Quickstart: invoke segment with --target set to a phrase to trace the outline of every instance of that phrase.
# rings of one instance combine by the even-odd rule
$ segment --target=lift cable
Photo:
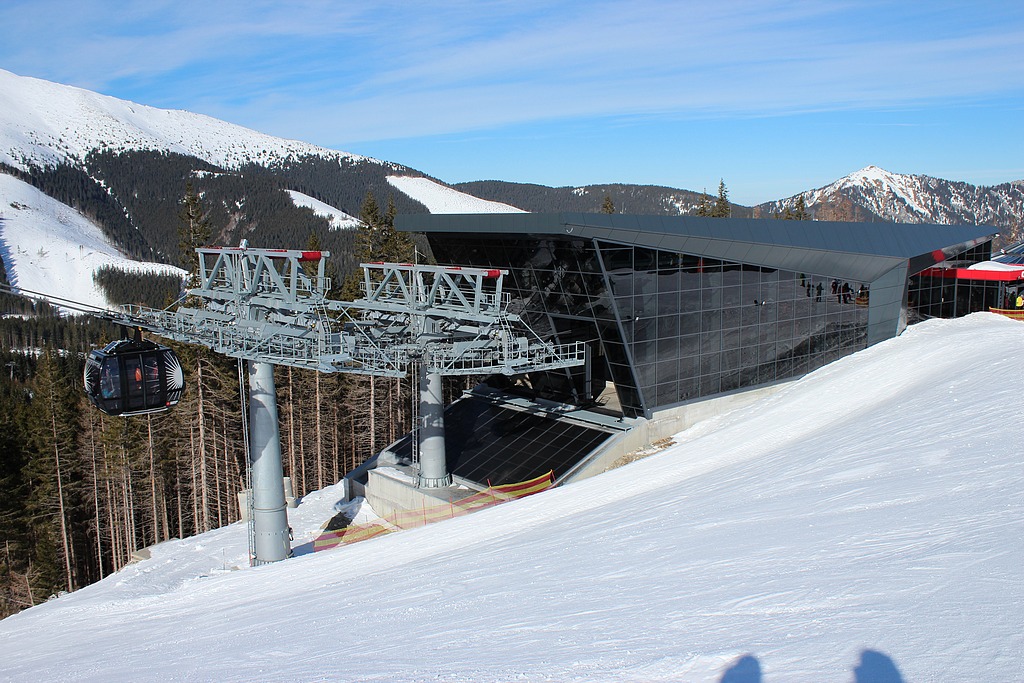
[[[36,303],[45,303],[92,316],[113,321],[117,318],[117,313],[108,309],[49,294],[20,288],[4,283],[0,283],[0,293],[9,294],[30,300]]]

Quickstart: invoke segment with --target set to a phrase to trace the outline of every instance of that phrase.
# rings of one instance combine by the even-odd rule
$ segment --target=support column
[[[447,469],[443,410],[442,377],[440,373],[424,370],[420,375],[419,398],[419,410],[421,422],[419,426],[419,469],[418,486],[426,488],[434,488],[448,486],[453,482]]]
[[[283,560],[291,555],[289,532],[283,484],[283,473],[276,396],[272,364],[249,360],[249,373],[250,461],[252,472],[253,518],[255,537],[255,565]]]

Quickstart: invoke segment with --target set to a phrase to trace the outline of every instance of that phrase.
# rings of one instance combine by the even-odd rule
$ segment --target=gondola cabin
[[[183,370],[177,356],[169,348],[141,338],[138,334],[135,339],[123,339],[111,342],[102,349],[92,351],[86,361],[84,373],[85,390],[91,402],[98,408],[109,415],[131,416],[165,411],[178,403],[184,388]]]

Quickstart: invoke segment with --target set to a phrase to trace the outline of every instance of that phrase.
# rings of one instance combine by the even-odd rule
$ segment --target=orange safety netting
[[[403,511],[370,523],[350,526],[339,530],[325,532],[315,539],[313,548],[315,552],[369,539],[393,531],[413,528],[467,514],[504,502],[524,497],[545,490],[553,485],[553,472],[549,472],[536,478],[523,482],[493,486],[456,501],[415,510]]]
[[[999,314],[1012,319],[1024,321],[1024,309],[1002,309],[990,307],[988,311]]]

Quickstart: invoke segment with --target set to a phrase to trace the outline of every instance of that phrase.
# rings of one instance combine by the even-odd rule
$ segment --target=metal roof
[[[1000,263],[1009,264],[1024,264],[1024,241],[1005,248],[998,255],[994,255],[992,260]]]
[[[602,240],[779,268],[832,274],[870,281],[910,259],[921,259],[920,268],[927,267],[992,238],[996,233],[991,226],[844,222],[615,214],[549,213],[523,213],[519,214],[409,214],[396,217],[396,228],[404,231],[429,233],[470,233],[483,236],[525,234],[538,237],[547,235]]]

